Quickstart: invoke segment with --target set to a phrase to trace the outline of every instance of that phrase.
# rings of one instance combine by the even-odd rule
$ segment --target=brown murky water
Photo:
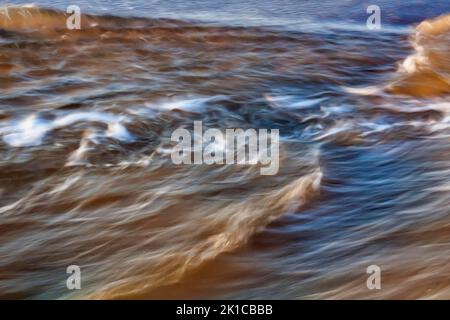
[[[169,19],[82,16],[82,30],[66,31],[64,12],[34,8],[11,8],[0,14],[0,298],[384,298],[450,298],[450,124],[448,95],[450,91],[450,16],[426,20],[410,33],[327,29],[307,32],[254,26],[223,26]],[[180,126],[192,130],[194,120],[201,120],[206,128],[264,128],[280,130],[280,172],[274,176],[261,176],[258,165],[174,165],[171,160],[171,133]],[[65,286],[67,266],[76,264],[82,268],[82,291],[68,291]],[[382,268],[382,290],[366,290],[366,267],[375,263]]]

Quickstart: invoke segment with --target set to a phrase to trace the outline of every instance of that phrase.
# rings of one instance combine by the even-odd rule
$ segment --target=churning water
[[[406,1],[402,4],[379,0],[383,27],[377,31],[366,29],[366,1],[218,1],[80,1],[76,3],[42,1],[34,6],[2,7],[0,16],[0,298],[446,298],[450,298],[450,38],[449,1]],[[277,175],[262,176],[257,165],[173,165],[171,133],[180,126],[191,130],[194,121],[202,121],[206,128],[264,128],[280,130],[280,169]],[[67,30],[65,9],[70,3],[79,5],[83,13],[81,30]],[[382,268],[382,291],[366,289],[366,267],[375,264]],[[65,285],[68,265],[79,265],[82,271],[82,290],[68,291]]]

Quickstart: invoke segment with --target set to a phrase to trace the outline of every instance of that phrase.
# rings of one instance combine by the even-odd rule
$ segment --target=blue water
[[[89,13],[124,16],[159,17],[182,19],[191,19],[209,22],[238,24],[245,25],[278,25],[289,26],[301,29],[302,25],[330,23],[342,24],[348,23],[365,26],[368,15],[365,11],[369,5],[379,5],[382,15],[382,22],[388,25],[407,25],[420,22],[426,18],[436,16],[448,12],[450,8],[449,0],[422,0],[400,1],[381,0],[375,1],[347,0],[343,1],[325,0],[225,0],[221,1],[205,0],[194,0],[190,1],[178,0],[145,0],[137,1],[125,0],[121,1],[115,0],[83,1],[39,0],[31,2],[37,5],[64,10],[70,5],[78,5],[83,13]],[[29,2],[13,0],[4,3],[17,4],[24,4]]]

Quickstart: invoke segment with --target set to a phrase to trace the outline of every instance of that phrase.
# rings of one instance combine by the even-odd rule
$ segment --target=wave
[[[203,217],[203,222],[209,231],[214,230],[213,234],[194,244],[177,248],[166,248],[173,252],[167,252],[160,256],[156,268],[152,268],[151,273],[147,271],[149,266],[141,266],[141,271],[127,272],[126,282],[123,277],[120,281],[112,282],[95,290],[88,298],[95,299],[108,299],[127,298],[148,293],[159,286],[172,284],[180,281],[187,272],[192,270],[224,253],[233,251],[242,246],[256,233],[262,230],[270,223],[285,214],[304,206],[311,197],[319,190],[322,177],[321,170],[316,170],[257,200],[251,199],[242,203],[231,204],[217,211],[212,215]],[[179,233],[183,224],[172,231]],[[125,270],[129,270],[134,266],[130,266]]]
[[[375,85],[363,87],[354,87],[342,86],[341,89],[345,92],[356,95],[365,96],[388,94],[402,95],[423,98],[427,98],[448,95],[450,92],[450,57],[448,53],[450,52],[450,14],[421,22],[416,28],[414,33],[410,38],[410,43],[414,50],[412,54],[406,57],[399,65],[394,75],[389,81],[387,85]]]
[[[49,33],[63,30],[67,32],[67,19],[71,14],[55,9],[43,8],[30,4],[31,5],[13,6],[6,6],[0,7],[0,29],[7,31],[38,31],[44,33]],[[186,24],[181,21],[170,19],[129,18],[124,18],[110,15],[100,16],[81,13],[80,26],[82,31],[98,28],[116,29],[127,28],[138,28],[155,26],[157,23],[159,26],[178,25]]]
[[[450,14],[433,19],[424,21],[418,25],[412,37],[411,42],[415,52],[409,56],[400,64],[397,75],[392,83],[387,87],[387,91],[391,93],[408,95],[420,97],[429,97],[438,96],[450,93]]]
[[[30,32],[47,37],[55,36],[60,40],[76,42],[79,38],[104,41],[111,39],[119,41],[137,41],[148,35],[155,37],[162,43],[166,42],[193,43],[197,42],[221,44],[236,42],[242,43],[258,41],[260,43],[273,41],[271,33],[254,27],[228,27],[222,32],[216,33],[223,27],[214,27],[180,20],[108,16],[101,16],[82,14],[81,21],[81,30],[67,30],[66,21],[69,15],[61,11],[28,5],[29,6],[8,6],[0,9],[0,28],[7,32]],[[450,59],[448,53],[450,49],[450,15],[447,15],[424,21],[417,26],[410,40],[414,52],[401,62],[396,73],[387,85],[364,88],[352,88],[344,87],[344,91],[355,94],[366,95],[378,94],[382,92],[419,97],[441,96],[450,93]],[[229,34],[234,30],[241,30],[236,34]]]

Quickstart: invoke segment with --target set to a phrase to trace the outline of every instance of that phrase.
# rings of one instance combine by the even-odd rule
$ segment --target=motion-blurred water
[[[448,1],[376,1],[381,8],[382,30],[366,29],[368,1],[200,1],[37,1],[38,7],[11,7],[0,11],[0,298],[436,298],[450,298],[450,133],[449,74],[450,16],[433,19],[450,11]],[[205,128],[263,128],[280,130],[280,172],[273,176],[261,176],[258,165],[173,165],[171,133],[180,126],[191,130],[195,120],[202,120]],[[83,11],[82,30],[66,30],[65,8],[72,3]],[[66,267],[79,264],[82,271],[82,290],[66,290]],[[382,290],[368,290],[366,268],[374,264],[382,268]]]

